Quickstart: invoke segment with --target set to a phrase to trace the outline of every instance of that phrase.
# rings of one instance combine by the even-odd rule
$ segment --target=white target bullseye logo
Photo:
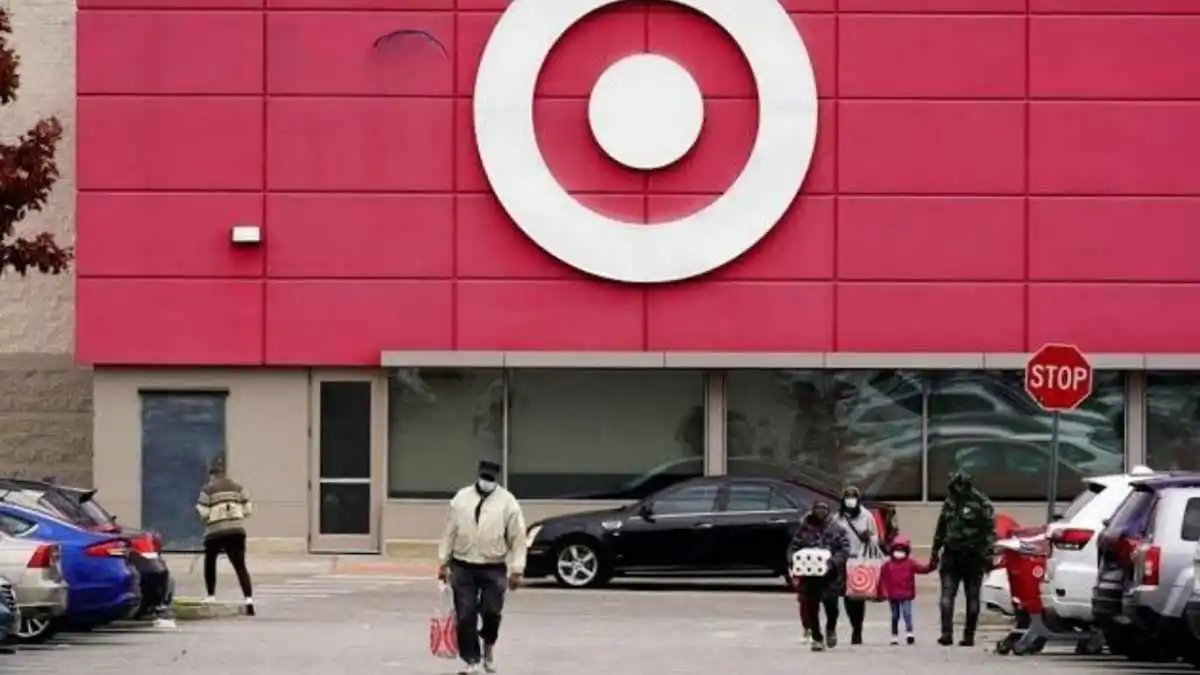
[[[818,102],[812,64],[802,39],[778,0],[666,0],[704,14],[733,38],[751,68],[757,89],[758,131],[749,158],[729,189],[708,206],[677,220],[649,225],[618,220],[592,211],[567,192],[553,175],[539,149],[533,119],[534,94],[539,74],[555,43],[576,23],[591,13],[623,0],[513,0],[492,32],[481,59],[474,92],[474,124],[478,151],[492,190],[510,217],[536,244],[565,263],[595,276],[630,283],[662,283],[690,278],[721,267],[753,247],[780,220],[799,191],[812,159],[817,133]],[[694,79],[680,64],[656,54],[635,54],[610,65],[595,84],[589,101],[588,118],[595,140],[610,158],[634,169],[649,170],[664,168],[684,156],[698,140],[703,124],[703,101]]]

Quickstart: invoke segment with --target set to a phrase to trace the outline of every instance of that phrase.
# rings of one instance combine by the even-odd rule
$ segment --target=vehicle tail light
[[[1078,528],[1068,528],[1054,532],[1051,536],[1051,543],[1053,548],[1066,551],[1078,551],[1083,549],[1090,541],[1094,534],[1093,530]]]
[[[161,542],[157,536],[152,533],[142,533],[131,540],[132,549],[144,557],[149,558],[157,558],[161,552]]]
[[[1117,539],[1113,548],[1114,555],[1119,566],[1127,570],[1132,570],[1133,564],[1133,554],[1141,543],[1140,539],[1132,537],[1122,537]]]
[[[27,564],[27,568],[34,569],[52,569],[56,567],[60,558],[60,547],[56,544],[48,544],[40,546],[35,550]]]
[[[124,540],[118,539],[112,539],[89,546],[85,550],[86,555],[93,557],[123,557],[128,555],[129,549],[128,545]]]
[[[1152,586],[1158,586],[1160,581],[1160,575],[1161,549],[1159,546],[1150,545],[1142,547],[1141,585]]]

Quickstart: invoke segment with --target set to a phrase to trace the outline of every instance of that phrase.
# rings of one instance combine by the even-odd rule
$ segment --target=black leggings
[[[223,553],[227,556],[236,573],[243,595],[247,598],[252,598],[252,590],[251,579],[245,562],[246,540],[246,533],[235,533],[214,535],[205,539],[204,552],[204,575],[206,588],[208,597],[215,595],[216,585],[216,564],[218,556]]]

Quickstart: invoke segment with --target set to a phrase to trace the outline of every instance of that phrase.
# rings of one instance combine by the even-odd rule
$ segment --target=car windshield
[[[1064,512],[1062,516],[1062,521],[1070,521],[1077,515],[1098,495],[1105,490],[1105,486],[1097,483],[1088,483],[1085,490],[1078,495],[1071,503]]]

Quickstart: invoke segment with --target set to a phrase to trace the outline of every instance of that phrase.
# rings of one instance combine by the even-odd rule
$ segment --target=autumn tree
[[[59,274],[68,268],[73,258],[73,249],[59,246],[51,233],[43,232],[28,237],[16,235],[15,225],[29,213],[40,211],[45,207],[51,190],[59,175],[55,159],[56,146],[64,133],[60,122],[52,117],[41,120],[11,143],[0,142],[0,277],[10,268],[24,277],[32,269],[44,273]],[[15,102],[19,83],[18,68],[20,59],[10,45],[11,25],[8,13],[0,6],[0,108]]]

